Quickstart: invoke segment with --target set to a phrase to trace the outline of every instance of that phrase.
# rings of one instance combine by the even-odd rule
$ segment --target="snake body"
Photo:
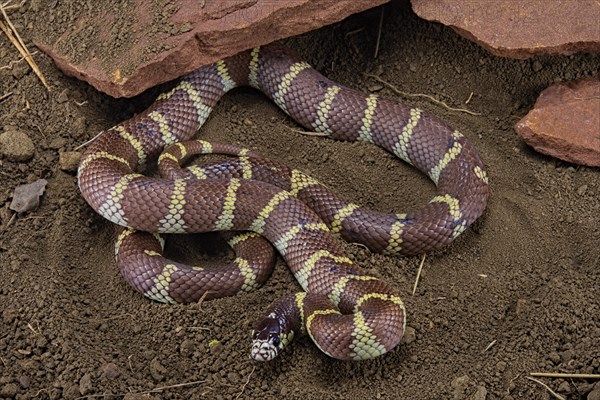
[[[304,291],[275,301],[254,327],[252,355],[256,360],[271,360],[298,333],[307,332],[321,350],[334,358],[352,360],[372,358],[388,352],[398,344],[403,334],[406,320],[404,303],[389,284],[360,270],[342,251],[334,232],[354,241],[359,239],[373,250],[391,253],[416,254],[447,245],[483,213],[488,197],[487,175],[476,151],[463,135],[432,116],[393,100],[352,90],[327,79],[282,45],[273,44],[248,51],[199,69],[183,77],[172,90],[161,95],[150,108],[100,135],[83,154],[78,173],[79,187],[84,198],[103,217],[124,227],[117,244],[117,259],[128,282],[151,299],[167,302],[194,302],[203,296],[220,297],[257,288],[270,273],[253,265],[272,262],[274,254],[255,256],[251,250],[259,246],[257,234],[264,236],[285,259]],[[156,159],[165,147],[191,138],[203,124],[221,96],[232,88],[247,84],[262,91],[296,121],[309,129],[327,134],[334,139],[373,143],[391,152],[428,175],[437,184],[437,195],[419,211],[403,214],[370,213],[352,203],[346,203],[328,194],[322,184],[294,170],[281,168],[284,188],[253,178],[252,169],[261,169],[261,160],[250,167],[241,164],[225,175],[206,173],[202,176],[178,173],[162,178],[147,177],[138,173],[151,160]],[[237,258],[223,273],[177,264],[162,258],[160,244],[153,234],[137,234],[134,230],[157,233],[177,233],[219,231],[254,231],[229,238],[234,247],[246,245],[250,252],[237,248]],[[167,157],[178,161],[188,155],[191,144],[179,143]],[[247,162],[248,152],[239,150],[240,163]],[[205,153],[211,144],[198,142]]]

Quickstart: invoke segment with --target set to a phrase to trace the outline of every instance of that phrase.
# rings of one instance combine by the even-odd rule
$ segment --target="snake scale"
[[[181,78],[173,89],[159,96],[147,110],[102,133],[84,152],[78,171],[79,187],[84,198],[101,216],[123,227],[116,245],[118,266],[129,283],[149,298],[173,304],[224,296],[255,289],[267,279],[275,254],[262,237],[266,238],[284,258],[304,291],[275,301],[254,325],[251,357],[264,361],[273,359],[296,334],[307,333],[325,354],[341,360],[359,360],[377,357],[393,349],[402,338],[406,321],[405,307],[396,290],[382,280],[364,273],[342,252],[336,233],[351,241],[363,243],[372,250],[387,253],[416,254],[446,246],[483,213],[489,193],[487,176],[476,150],[462,134],[419,109],[373,94],[367,95],[327,79],[281,43],[256,48],[199,69]],[[402,214],[376,213],[339,199],[322,184],[296,170],[263,159],[245,149],[199,141],[188,141],[201,127],[222,95],[239,85],[249,85],[262,91],[299,124],[338,140],[368,142],[380,146],[428,175],[437,186],[437,195],[418,211]],[[237,258],[221,270],[184,266],[161,257],[162,245],[156,233],[180,233],[211,231],[247,231],[228,236]],[[216,152],[238,155],[237,161],[202,168],[179,170],[177,164],[192,154]],[[148,177],[139,173],[169,145],[173,145],[161,158],[162,178]]]

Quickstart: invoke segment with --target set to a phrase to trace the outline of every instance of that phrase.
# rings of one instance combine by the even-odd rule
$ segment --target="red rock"
[[[600,166],[600,77],[594,77],[550,86],[541,93],[532,110],[515,125],[515,129],[524,141],[541,153],[553,156],[569,162],[590,166]]]
[[[572,54],[576,52],[600,52],[600,6],[597,0],[566,0],[506,1],[473,0],[469,1],[451,0],[411,0],[413,9],[421,18],[440,22],[451,27],[461,35],[478,43],[496,55],[524,59],[536,54]]]
[[[341,20],[350,15],[385,3],[390,0],[293,0],[271,1],[239,0],[220,1],[212,0],[173,0],[164,9],[157,9],[155,0],[137,0],[131,10],[115,9],[113,2],[96,2],[94,15],[83,15],[60,36],[48,43],[48,38],[37,38],[34,44],[52,57],[60,69],[66,74],[86,81],[99,90],[115,97],[130,97],[158,84],[171,80],[202,66],[253,47],[312,30]]]

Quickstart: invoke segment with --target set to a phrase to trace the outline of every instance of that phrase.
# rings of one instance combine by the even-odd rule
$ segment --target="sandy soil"
[[[21,164],[0,159],[0,398],[39,399],[105,398],[316,399],[550,399],[546,390],[526,378],[531,371],[600,373],[600,223],[600,176],[597,170],[570,165],[535,153],[516,137],[512,125],[529,110],[541,90],[554,82],[592,75],[600,69],[600,56],[547,57],[518,61],[494,57],[446,28],[417,19],[405,5],[386,6],[379,57],[373,57],[380,11],[374,10],[289,41],[314,66],[330,77],[349,86],[393,96],[441,116],[473,140],[488,168],[493,196],[484,217],[447,249],[427,256],[417,291],[411,294],[420,258],[387,257],[347,244],[348,254],[363,268],[398,287],[408,306],[410,333],[396,351],[370,362],[345,363],[329,359],[304,337],[274,362],[259,365],[248,358],[250,324],[273,299],[299,288],[281,259],[270,281],[256,293],[187,306],[170,306],[150,302],[126,285],[116,268],[113,256],[114,227],[95,214],[79,195],[74,174],[58,169],[58,153],[75,148],[101,131],[144,109],[158,93],[159,88],[134,99],[114,100],[77,81],[64,77],[42,53],[35,56],[54,90],[49,94],[3,35],[0,39],[0,94],[13,93],[0,103],[0,131],[11,125],[28,134],[37,146],[33,160]],[[262,95],[249,89],[239,89],[224,97],[200,133],[201,137],[242,144],[312,174],[352,201],[384,211],[406,211],[425,203],[434,193],[433,185],[424,177],[376,147],[300,135],[297,126]],[[63,29],[59,22],[69,18],[67,2],[54,2],[50,12],[35,14],[27,5],[11,15],[24,37],[31,39]],[[7,209],[14,186],[41,178],[49,180],[40,208],[9,223],[11,215]],[[213,258],[215,241],[196,236],[172,238],[168,253],[179,260]],[[567,399],[585,399],[594,381],[547,379],[543,381]],[[455,107],[465,107],[481,115],[451,111],[422,97],[398,96],[363,74],[374,73],[407,93],[427,93]],[[135,395],[163,387],[171,387],[145,396]],[[43,20],[51,13],[55,22]]]

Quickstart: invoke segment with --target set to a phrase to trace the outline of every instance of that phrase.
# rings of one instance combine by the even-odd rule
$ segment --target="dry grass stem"
[[[109,395],[114,396],[123,397],[126,395],[142,395],[152,393],[161,392],[168,389],[178,388],[200,384],[206,382],[206,380],[200,380],[198,381],[188,382],[171,385],[164,386],[153,389],[145,390],[145,391],[126,393]],[[106,397],[106,394],[96,394],[94,395],[90,395],[78,397],[75,400],[92,398]]]
[[[8,16],[3,5],[0,5],[0,11],[5,19],[7,26],[0,20],[0,29],[2,30],[19,52],[26,60],[34,72],[49,92],[51,90],[39,68],[33,59],[29,51]]]
[[[420,277],[423,267],[426,256],[426,254],[423,254],[415,280],[413,287],[412,293],[413,297],[415,293],[417,288]]]
[[[307,131],[297,129],[287,126],[288,129],[294,132],[296,132],[306,136],[312,136],[325,137],[329,137],[329,134],[323,132]]]
[[[20,8],[25,4],[27,0],[22,0],[20,3],[16,4],[10,4],[13,2],[9,1],[8,1],[1,5],[2,8],[6,11],[11,11],[16,10]]]
[[[362,27],[355,29],[351,31],[345,33],[346,38],[347,37],[358,33],[363,31],[365,28],[363,25]]]
[[[132,373],[134,373],[134,370],[133,369],[131,360],[133,356],[133,354],[132,354],[127,357],[129,367]]]
[[[552,389],[542,382],[536,379],[531,377],[528,377],[526,378],[537,383],[544,387],[546,390],[556,398],[560,400],[566,400],[566,399],[555,392]]]
[[[462,108],[458,108],[452,107],[441,101],[429,95],[420,93],[410,93],[401,91],[395,87],[395,86],[375,75],[366,73],[366,76],[376,80],[384,85],[393,91],[397,94],[404,96],[415,97],[423,97],[428,99],[433,102],[442,106],[449,110],[454,111],[463,112],[468,114],[478,116],[482,114],[470,110]]]
[[[254,372],[256,368],[256,366],[253,366],[252,370],[249,374],[246,381],[243,385],[240,392],[238,394],[235,399],[236,400],[237,400],[241,397],[245,390],[245,389],[249,382],[251,377]]]
[[[490,342],[482,352],[483,353],[487,352],[490,349],[497,343],[497,340],[492,340],[494,341]]]
[[[374,55],[375,60],[378,56],[378,52],[379,52],[382,29],[382,28],[384,16],[384,6],[382,6],[381,9],[380,17],[377,36],[375,49],[374,54]]]
[[[5,228],[7,228],[11,226],[14,222],[16,219],[18,214],[16,213],[14,213],[11,217],[7,224]]]
[[[14,93],[12,92],[10,92],[0,96],[0,102],[1,102],[9,97]]]
[[[561,378],[584,379],[600,379],[600,374],[587,374],[567,373],[563,373],[541,372],[531,372],[530,376],[538,377]]]
[[[38,327],[37,331],[34,327],[33,327],[31,323],[27,323],[27,327],[35,334],[33,335],[41,335],[41,332],[39,328],[39,323],[37,323]]]
[[[200,298],[197,303],[200,310],[202,307],[202,305],[210,291],[205,291]]]
[[[471,100],[473,96],[474,92],[471,92],[469,96],[465,102],[465,104],[468,104]]]
[[[130,313],[126,313],[122,314],[105,318],[92,319],[92,321],[100,322],[104,321],[108,321],[122,318],[127,317],[131,317],[129,318],[134,319],[134,315]]]
[[[77,151],[91,143],[97,139],[104,131],[101,131],[95,136],[89,140],[83,143],[75,148],[74,151]]]
[[[25,59],[24,57],[20,57],[19,59],[11,61],[6,65],[1,66],[0,69],[0,70],[5,69],[12,69],[13,65],[20,62]],[[30,55],[32,56],[38,53],[39,52],[35,51]]]

